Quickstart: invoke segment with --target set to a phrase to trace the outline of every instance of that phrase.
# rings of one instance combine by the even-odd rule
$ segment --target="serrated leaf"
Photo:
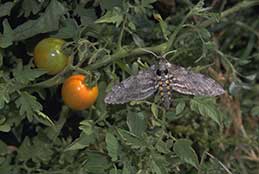
[[[31,0],[24,0],[26,1],[22,1],[22,5],[21,7],[23,11],[24,15],[24,17],[26,17],[30,16],[31,12],[33,14],[37,14],[41,9],[41,1]]]
[[[42,109],[42,108],[41,104],[37,101],[36,97],[35,97],[31,95],[27,92],[21,92],[20,97],[15,101],[16,107],[20,109],[19,112],[22,116],[23,115],[25,114],[29,121],[32,121],[34,116],[35,112],[41,111]]]
[[[107,11],[106,14],[94,22],[97,23],[111,23],[116,24],[116,27],[118,27],[121,23],[123,20],[123,16],[120,8],[116,7],[114,7],[111,11]]]
[[[107,170],[111,165],[111,164],[105,155],[99,153],[89,152],[87,154],[87,161],[84,167],[85,167],[86,171],[87,171],[91,173],[101,174],[102,173],[106,173],[105,170]]]
[[[147,126],[146,123],[145,117],[143,113],[141,112],[136,113],[129,111],[127,115],[127,124],[129,128],[130,132],[131,132],[137,136],[141,137],[144,132],[145,131]]]
[[[191,165],[196,168],[198,168],[199,163],[197,155],[192,147],[191,148],[192,142],[190,140],[186,139],[178,139],[175,143],[173,149],[177,156],[183,161]]]
[[[118,132],[121,137],[125,142],[127,144],[131,146],[133,147],[131,148],[138,148],[147,146],[145,142],[144,143],[143,139],[137,137],[133,134],[127,131],[122,129],[118,129]]]
[[[1,34],[0,32],[0,48],[6,48],[11,45],[12,45],[12,43],[14,39],[14,33],[12,29],[9,24],[7,19],[4,19],[2,24],[3,28],[3,33]]]
[[[116,138],[112,133],[108,132],[107,131],[105,140],[106,142],[106,146],[108,153],[108,154],[112,159],[112,161],[117,161],[118,158],[119,146],[118,140]]]
[[[3,4],[1,4],[0,9],[0,17],[7,16],[9,16],[11,12],[11,10],[15,3],[13,2],[7,2]]]
[[[61,3],[56,0],[51,0],[50,4],[48,6],[45,11],[38,19],[34,20],[30,20],[20,25],[16,28],[13,30],[14,36],[14,37],[13,41],[17,41],[26,39],[38,34],[43,33],[45,33],[55,31],[59,29],[59,21],[61,17],[65,14],[67,10],[66,9]]]
[[[180,114],[184,109],[185,107],[185,103],[186,102],[182,101],[178,103],[176,107],[176,115]]]
[[[206,116],[211,118],[213,120],[220,125],[220,116],[218,111],[215,105],[210,99],[206,100],[206,98],[198,97],[194,97],[190,102],[190,104],[191,110],[196,112],[202,115],[202,116]]]
[[[27,84],[31,81],[33,81],[37,78],[41,76],[46,73],[46,71],[38,69],[31,69],[30,65],[23,66],[21,60],[18,64],[17,68],[13,71],[14,78],[19,82],[23,84]]]
[[[65,151],[69,151],[78,150],[88,147],[91,144],[95,143],[95,138],[94,134],[87,135],[83,133],[81,133],[79,138],[78,138],[66,147]]]
[[[79,129],[83,131],[86,135],[90,135],[93,134],[94,130],[93,129],[93,121],[91,120],[84,120],[80,122],[80,124]]]
[[[51,159],[53,152],[51,148],[51,144],[47,143],[42,140],[41,140],[39,136],[36,137],[30,140],[28,137],[25,137],[25,138],[19,148],[17,158],[21,161],[26,161],[30,159],[35,162],[47,162]]]

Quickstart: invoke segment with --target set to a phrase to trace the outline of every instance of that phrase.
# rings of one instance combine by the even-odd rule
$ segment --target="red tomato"
[[[98,87],[97,85],[92,88],[89,88],[85,83],[85,76],[83,75],[73,75],[66,79],[62,87],[62,97],[64,101],[64,103],[74,110],[83,110],[88,108],[95,103],[96,100],[98,95]]]

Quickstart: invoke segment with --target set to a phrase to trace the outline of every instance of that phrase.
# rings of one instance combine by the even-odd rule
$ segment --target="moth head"
[[[159,62],[158,67],[156,73],[158,76],[167,76],[168,72],[168,70],[171,66],[171,65],[166,59],[162,58],[161,58]]]
[[[153,55],[158,59],[160,60],[157,68],[156,73],[159,76],[167,76],[168,72],[168,70],[171,66],[171,64],[167,61],[166,56],[169,54],[176,52],[176,50],[173,50],[169,51],[161,56],[160,56],[153,52],[149,50],[143,49],[142,47],[142,50]]]

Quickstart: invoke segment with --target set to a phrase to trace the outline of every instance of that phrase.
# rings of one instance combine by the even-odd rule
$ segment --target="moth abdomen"
[[[173,82],[167,77],[169,76],[164,76],[164,77],[162,76],[159,82],[159,94],[161,98],[161,100],[165,108],[168,109],[170,108],[172,101],[172,91],[170,83]]]

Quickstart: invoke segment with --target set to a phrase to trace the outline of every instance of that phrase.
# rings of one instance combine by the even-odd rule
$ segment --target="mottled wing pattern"
[[[189,71],[182,67],[172,64],[169,70],[169,72],[172,77],[172,84],[171,82],[172,89],[180,93],[185,94],[201,96],[215,96],[223,94],[225,92],[223,88],[214,80],[202,74]]]
[[[156,92],[158,86],[157,83],[157,78],[154,70],[155,66],[152,66],[146,70],[141,71],[136,75],[131,76],[120,83],[112,87],[112,90],[106,95],[105,99],[105,103],[112,104],[122,104],[131,101],[138,100],[142,100],[150,96]]]

